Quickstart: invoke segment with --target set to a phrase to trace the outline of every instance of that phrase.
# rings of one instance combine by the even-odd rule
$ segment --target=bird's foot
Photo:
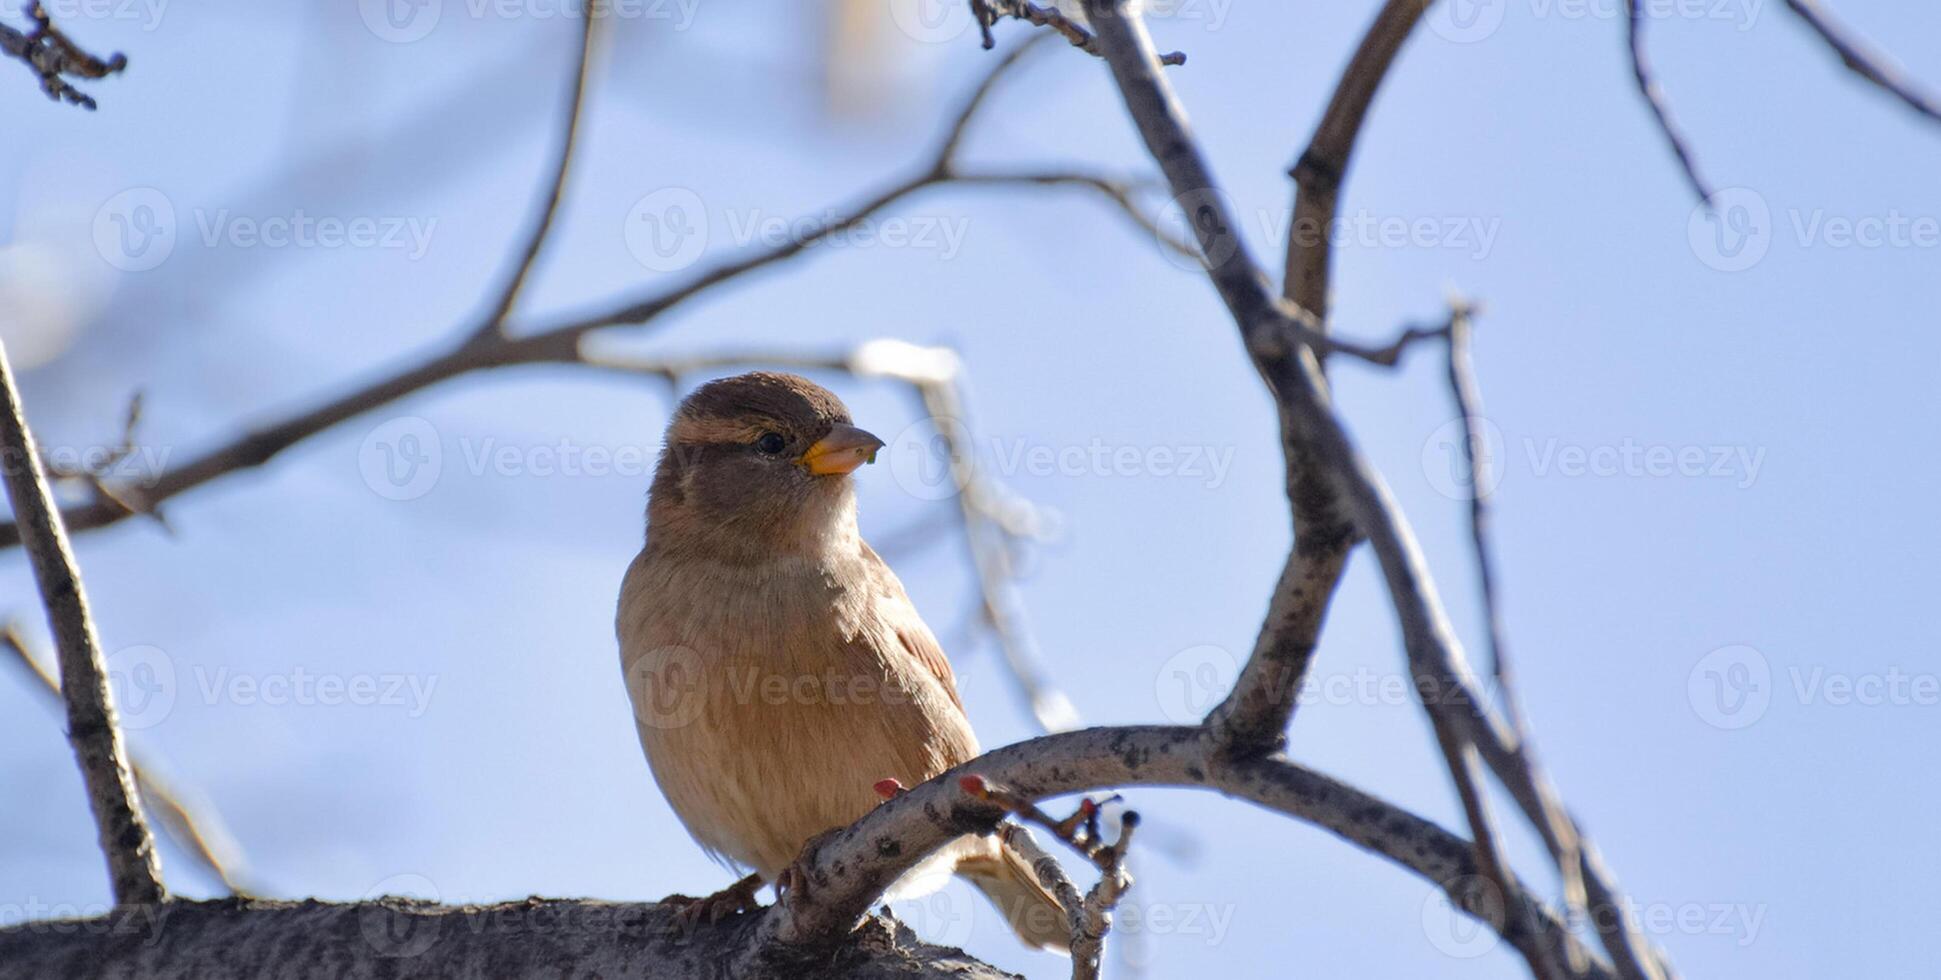
[[[805,844],[795,860],[778,875],[776,882],[778,902],[784,894],[799,892],[804,898],[809,894],[810,872],[815,856],[821,845],[846,828],[835,828],[812,837]]]
[[[662,899],[660,904],[676,906],[674,923],[682,932],[690,932],[702,925],[713,925],[733,915],[761,909],[756,894],[763,882],[759,875],[752,874],[709,896],[698,898],[677,894]]]

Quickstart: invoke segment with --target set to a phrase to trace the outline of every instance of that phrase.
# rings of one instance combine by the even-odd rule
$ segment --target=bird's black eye
[[[783,451],[786,446],[786,440],[782,435],[772,432],[762,433],[754,445],[759,452],[768,455],[775,455]]]

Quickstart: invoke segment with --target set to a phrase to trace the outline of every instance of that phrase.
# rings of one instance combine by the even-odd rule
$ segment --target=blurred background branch
[[[22,61],[34,72],[48,98],[69,103],[90,111],[98,108],[95,99],[71,85],[64,76],[88,80],[100,79],[124,70],[128,60],[119,52],[105,59],[90,54],[70,39],[55,25],[39,0],[30,0],[26,7],[26,14],[33,26],[24,32],[0,22],[0,54]]]

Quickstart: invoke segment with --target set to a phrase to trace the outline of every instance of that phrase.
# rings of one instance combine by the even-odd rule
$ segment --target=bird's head
[[[670,420],[651,491],[648,515],[650,545],[703,549],[712,557],[732,561],[757,561],[788,555],[810,555],[855,537],[854,496],[849,473],[873,459],[884,442],[852,424],[847,408],[832,392],[802,377],[782,373],[756,372],[709,382],[687,396]]]

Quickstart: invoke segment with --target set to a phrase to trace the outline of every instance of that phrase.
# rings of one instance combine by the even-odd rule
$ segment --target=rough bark
[[[921,943],[907,927],[880,916],[869,916],[849,941],[811,951],[784,951],[790,959],[750,959],[758,916],[684,933],[674,925],[671,906],[539,898],[491,905],[445,906],[396,897],[355,903],[297,902],[250,900],[181,901],[123,909],[95,919],[29,922],[0,931],[0,979],[141,977],[145,980],[220,980],[250,978],[359,980],[404,977],[471,978],[523,977],[680,978],[953,978],[957,980],[1014,980],[1014,975],[989,967],[958,950]]]

